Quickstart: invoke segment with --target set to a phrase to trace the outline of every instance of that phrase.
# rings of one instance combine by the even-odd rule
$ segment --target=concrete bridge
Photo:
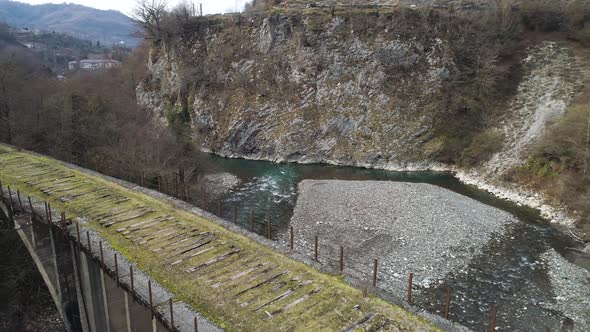
[[[339,276],[322,273],[319,265],[255,234],[246,231],[199,209],[159,193],[42,156],[0,145],[1,216],[5,221],[14,222],[15,228],[31,254],[48,287],[69,331],[162,331],[166,330],[197,331],[237,330],[244,331],[340,330],[427,331],[440,329],[429,320],[416,314],[411,307],[402,308],[375,295],[376,290],[361,290],[351,285],[359,282]],[[454,330],[454,326],[438,321],[444,329]]]

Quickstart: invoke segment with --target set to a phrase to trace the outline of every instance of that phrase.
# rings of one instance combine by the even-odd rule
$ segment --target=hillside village
[[[82,40],[63,33],[50,32],[32,28],[24,27],[20,28],[12,27],[4,24],[3,40],[11,42],[15,46],[21,46],[38,55],[56,75],[63,77],[78,70],[92,70],[116,68],[121,66],[123,60],[131,53],[131,49],[127,47],[124,41],[111,45],[101,45],[99,41],[94,42],[86,40]]]

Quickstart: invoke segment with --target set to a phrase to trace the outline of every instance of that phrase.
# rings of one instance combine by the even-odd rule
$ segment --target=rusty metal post
[[[197,317],[194,317],[194,332],[198,332],[198,322]]]
[[[177,180],[175,173],[173,171],[172,177],[173,187],[173,191],[174,197],[178,197]]]
[[[171,297],[169,301],[170,313],[170,317],[171,331],[174,331],[175,329],[174,324],[173,307],[173,302]]]
[[[254,213],[255,212],[251,211],[251,232],[254,232]]]
[[[490,332],[494,332],[495,331],[496,317],[497,312],[496,304],[493,304],[491,310],[490,327]]]
[[[104,259],[104,255],[102,241],[100,241],[99,244],[100,255],[101,263],[103,267],[105,266]]]
[[[290,226],[290,240],[289,238],[290,244],[290,249],[293,250],[294,248],[294,235],[293,228],[294,227]]]
[[[407,294],[407,299],[409,304],[411,305],[412,303],[412,295],[413,277],[413,273],[409,273],[408,285]]]
[[[50,203],[47,203],[48,215],[48,221],[50,225],[53,223],[52,218],[52,212]]]
[[[82,249],[81,246],[81,239],[80,235],[79,222],[76,222],[76,226],[77,238],[78,244],[80,248],[81,249]]]
[[[158,192],[161,192],[161,176],[159,175],[157,175],[157,180]]]
[[[339,264],[339,272],[342,273],[343,271],[343,246],[340,246]]]
[[[377,259],[374,259],[373,270],[373,276],[372,283],[373,287],[376,287],[377,281],[377,271],[378,263]]]
[[[10,209],[9,209],[12,214],[13,212],[13,201],[12,194],[10,186],[7,186],[9,197],[10,205]]]
[[[24,210],[20,195],[20,192],[17,188],[17,197],[20,209],[20,210],[24,212]]]
[[[178,197],[179,199],[184,201],[185,199],[184,185],[181,178],[180,174],[178,174],[177,177],[177,187]]]
[[[181,175],[182,189],[182,193],[185,200],[187,200],[187,196],[188,196],[187,192],[187,188],[185,176],[185,171],[183,167],[181,167],[181,171],[182,171]]]
[[[91,242],[89,232],[88,230],[86,234],[87,235],[87,239],[88,249],[89,257],[90,259],[92,255]]]
[[[50,203],[47,203],[48,211],[48,220],[51,224],[52,222],[52,212]]]
[[[222,213],[222,199],[218,199],[218,214],[220,218],[223,218]]]
[[[130,265],[130,279],[131,293],[134,294],[134,280],[133,267],[134,266]]]
[[[451,300],[451,293],[452,291],[450,287],[447,290],[446,300],[445,313],[445,319],[447,319],[448,321],[450,308]]]
[[[117,287],[119,287],[119,275],[118,262],[117,255],[115,252],[114,256],[115,268],[115,273],[116,277]]]
[[[31,198],[32,197],[28,196],[28,201],[30,206],[31,212],[31,213],[34,217],[35,214]]]
[[[153,301],[152,292],[151,279],[148,279],[148,284],[149,302],[150,310],[152,318],[153,318],[154,314],[153,307]]]
[[[314,257],[315,261],[318,261],[318,236],[315,236],[314,241]]]
[[[234,205],[233,208],[233,218],[234,224],[237,224],[237,205]]]
[[[61,222],[63,226],[62,231],[63,235],[68,239],[69,239],[69,234],[67,230],[66,212],[62,212],[61,215]]]
[[[269,240],[272,240],[272,228],[270,220],[267,219],[267,236]]]

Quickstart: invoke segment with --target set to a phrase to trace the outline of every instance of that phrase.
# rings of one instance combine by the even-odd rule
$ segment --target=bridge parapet
[[[252,234],[239,234],[245,230],[222,221],[207,213],[159,194],[118,181],[109,179],[45,157],[18,151],[0,144],[0,181],[37,201],[48,201],[55,211],[65,212],[74,222],[67,228],[70,239],[82,253],[78,270],[94,276],[90,262],[106,267],[106,271],[118,273],[120,282],[133,288],[139,301],[149,302],[149,290],[143,281],[153,279],[162,285],[161,296],[154,306],[165,322],[176,329],[193,331],[191,308],[195,309],[224,328],[235,330],[316,330],[321,329],[336,330],[356,328],[387,330],[438,330],[430,322],[398,306],[393,305],[353,287],[336,276],[327,275],[286,255],[286,249]],[[173,298],[172,304],[176,317],[172,320],[166,306],[168,298]],[[120,253],[116,262],[112,255],[103,253],[108,247]],[[91,283],[78,283],[90,293],[97,293]],[[134,283],[128,269],[132,263],[134,267]],[[84,299],[87,311],[90,306],[99,307]],[[102,261],[99,243],[103,243]]]

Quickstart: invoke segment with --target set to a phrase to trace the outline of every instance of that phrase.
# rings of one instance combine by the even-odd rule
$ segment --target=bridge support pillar
[[[80,266],[78,259],[76,259],[77,255],[77,248],[76,250],[72,244],[71,249],[71,254],[74,259],[72,259],[73,266],[74,272],[74,282],[76,289],[76,294],[78,306],[79,308],[81,325],[84,332],[90,332],[90,323],[87,314],[86,306],[82,292],[82,284],[80,278],[81,277]]]
[[[91,273],[87,258],[85,254],[81,251],[79,251],[80,270],[81,278],[80,282],[83,293],[90,325],[91,331],[98,331],[97,320],[98,319],[96,310],[93,299],[93,289],[91,281]]]
[[[129,294],[125,291],[124,290],[124,294],[125,312],[126,316],[125,314],[127,330],[129,332],[133,331],[132,330],[131,325],[131,321],[129,303]]]
[[[109,312],[108,307],[109,309],[105,280],[105,272],[101,269],[100,271],[101,287],[103,303],[103,309],[105,314],[105,318],[107,322],[110,322]],[[111,331],[110,324],[107,323],[106,326],[105,332],[109,332]]]

